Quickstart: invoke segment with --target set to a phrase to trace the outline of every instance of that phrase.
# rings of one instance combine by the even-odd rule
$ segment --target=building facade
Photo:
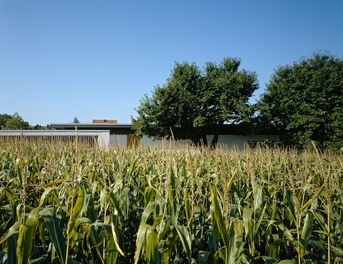
[[[135,136],[131,124],[106,123],[74,124],[66,123],[64,124],[50,124],[51,128],[58,130],[77,130],[80,132],[84,130],[92,131],[103,130],[109,131],[109,141],[107,146],[112,147],[130,147],[138,145],[156,147],[163,146],[167,140],[154,140],[154,139],[144,135],[140,137]],[[262,131],[256,134],[252,135],[246,126],[238,125],[224,125],[221,130],[221,133],[218,140],[218,145],[230,148],[234,148],[244,149],[247,145],[253,148],[260,142],[273,142],[278,140],[278,136],[268,131]],[[174,144],[178,145],[191,144],[191,140],[179,140]],[[208,142],[211,142],[213,135],[208,135],[207,138]]]
[[[114,147],[129,147],[141,146],[162,147],[168,144],[169,140],[155,140],[147,136],[139,137],[135,135],[131,124],[118,124],[116,120],[93,120],[93,123],[52,123],[49,130],[12,130],[0,130],[0,140],[14,140],[23,139],[34,141],[40,140],[51,141],[56,141],[73,142],[77,141],[89,144],[96,144],[101,147],[107,148]],[[278,140],[278,136],[268,131],[262,131],[253,135],[247,127],[240,125],[231,125],[224,125],[221,130],[217,145],[229,148],[234,148],[243,149],[247,146],[254,148],[260,142],[274,142]],[[173,146],[179,146],[192,144],[191,140],[179,140],[173,142]],[[208,142],[211,142],[213,135],[207,135]]]

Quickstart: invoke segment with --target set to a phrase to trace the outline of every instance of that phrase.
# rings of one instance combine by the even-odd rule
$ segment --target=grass
[[[78,144],[38,143],[18,142],[14,144],[3,142],[0,147],[0,263],[85,263],[335,263],[343,263],[343,164],[342,153],[320,153],[315,149],[302,152],[266,148],[253,151],[195,149],[190,147],[176,150],[168,147],[164,149],[117,149],[103,150]]]

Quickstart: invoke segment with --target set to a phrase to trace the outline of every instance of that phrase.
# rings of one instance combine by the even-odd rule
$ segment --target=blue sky
[[[260,88],[256,93],[255,100],[262,93],[273,72],[278,65],[291,64],[303,57],[311,56],[314,52],[327,51],[336,56],[343,57],[343,0],[245,0],[240,1],[222,0],[147,0],[143,1],[117,0],[0,0],[0,113],[12,114],[17,112],[32,125],[65,122],[71,122],[76,115],[81,122],[89,123],[93,119],[116,119],[121,123],[131,123],[131,116],[136,116],[135,108],[144,94],[150,94],[156,85],[163,85],[170,74],[175,62],[194,62],[201,68],[208,61],[220,63],[224,57],[237,57],[242,59],[241,68],[257,72]]]

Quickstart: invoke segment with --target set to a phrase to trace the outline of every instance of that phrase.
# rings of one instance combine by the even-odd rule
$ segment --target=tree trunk
[[[220,132],[220,128],[218,124],[215,130],[214,136],[211,142],[211,148],[215,149],[218,142]]]
[[[208,144],[206,135],[204,136],[194,137],[191,139],[194,144],[194,145],[199,146],[203,146],[207,147]]]
[[[204,136],[202,136],[200,144],[200,146],[204,146],[207,147],[208,146],[207,137],[205,134]]]

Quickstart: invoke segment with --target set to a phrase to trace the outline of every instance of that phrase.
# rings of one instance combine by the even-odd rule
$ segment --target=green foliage
[[[231,58],[225,58],[221,64],[207,63],[204,73],[194,64],[183,63],[181,64],[177,63],[165,85],[155,87],[152,97],[145,96],[141,101],[137,111],[138,115],[137,119],[132,119],[133,127],[139,135],[147,135],[155,138],[172,137],[176,139],[190,139],[196,144],[202,143],[207,144],[206,135],[215,135],[212,145],[217,143],[221,126],[226,122],[231,122],[245,120],[250,116],[250,107],[247,100],[258,87],[257,80],[255,73],[250,72],[243,70],[239,71],[240,60]]]
[[[72,123],[80,123],[79,119],[75,116]]]
[[[172,132],[175,139],[191,139],[198,142],[204,133],[201,127],[193,124],[194,120],[199,112],[201,107],[198,101],[203,80],[199,68],[194,64],[182,63],[184,64],[176,64],[170,78],[164,86],[156,86],[154,92],[152,99],[146,95],[141,101],[140,105],[137,110],[138,116],[137,120],[133,119],[133,126],[137,133],[141,135],[148,135],[155,138],[161,138],[167,136],[171,137]]]
[[[320,153],[315,150],[306,150],[301,153],[289,150],[271,149],[257,149],[253,152],[247,151],[209,150],[205,148],[166,149],[116,149],[104,150],[73,144],[28,143],[22,141],[15,144],[0,142],[0,263],[219,263],[339,263],[343,256],[343,175],[342,155],[328,152]]]
[[[33,244],[33,240],[38,223],[38,216],[39,208],[34,208],[29,214],[25,221],[25,223],[20,225],[18,234],[17,247],[17,254],[18,262],[19,264],[23,264],[28,263],[28,262],[30,258]]]
[[[7,120],[11,118],[11,115],[5,114],[0,114],[0,128],[1,130],[4,126],[5,127]]]
[[[8,115],[3,115],[2,116],[3,120],[6,120],[6,122],[3,128],[3,129],[8,130],[15,130],[28,129],[29,127],[29,123],[23,120],[23,119],[18,113],[14,113],[13,115],[8,117]],[[4,118],[3,118],[4,116],[6,117]]]
[[[317,142],[320,147],[340,149],[343,145],[343,60],[327,54],[322,54],[318,53],[309,58],[304,58],[290,66],[288,65],[280,67],[276,70],[269,83],[266,92],[262,97],[259,103],[260,118],[263,124],[276,129],[280,136],[281,141],[287,145],[294,145],[301,148],[305,147],[312,141]]]

